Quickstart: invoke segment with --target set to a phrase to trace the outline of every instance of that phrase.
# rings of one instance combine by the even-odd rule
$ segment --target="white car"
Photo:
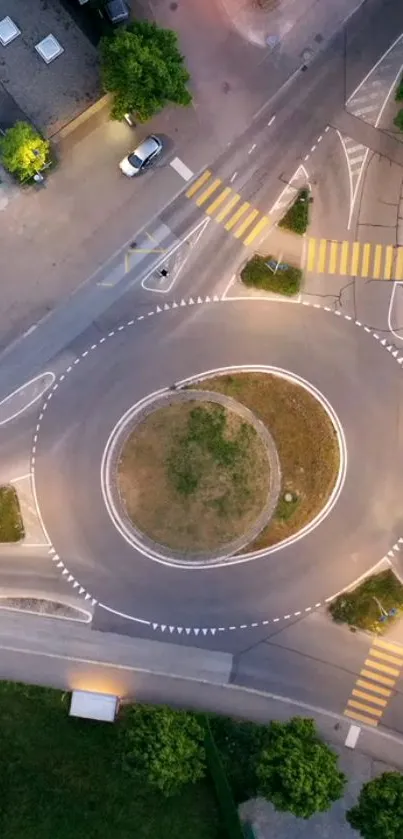
[[[138,174],[154,164],[161,153],[162,149],[162,143],[160,139],[154,135],[150,135],[132,152],[128,155],[120,162],[119,166],[122,172],[128,177],[132,177]]]

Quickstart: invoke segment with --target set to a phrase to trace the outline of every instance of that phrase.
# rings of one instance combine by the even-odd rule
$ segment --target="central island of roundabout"
[[[398,423],[402,399],[400,359],[359,323],[313,307],[253,300],[205,302],[188,306],[165,306],[122,322],[85,349],[70,360],[40,412],[34,467],[34,477],[39,507],[52,544],[51,555],[68,581],[93,601],[105,624],[116,614],[132,626],[154,630],[167,626],[181,633],[196,627],[205,634],[263,625],[310,610],[352,582],[382,558],[400,536],[402,479],[400,474],[401,436]]]

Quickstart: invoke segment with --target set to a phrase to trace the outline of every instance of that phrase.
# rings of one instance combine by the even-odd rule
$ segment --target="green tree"
[[[122,730],[122,757],[124,767],[142,784],[147,783],[167,796],[177,794],[183,785],[196,782],[205,775],[204,730],[194,715],[190,713],[173,710],[167,707],[157,707],[134,705],[128,708],[125,715],[125,723]]]
[[[3,165],[9,172],[13,174],[22,182],[31,178],[45,167],[49,160],[50,144],[28,123],[19,121],[6,131],[4,136],[0,138],[0,153]]]
[[[257,774],[260,793],[272,802],[277,810],[288,811],[298,817],[306,819],[315,813],[327,810],[342,794],[346,779],[337,766],[337,755],[323,742],[317,736],[313,720],[296,717],[285,723],[273,722],[268,726],[267,741],[259,759]]]
[[[347,812],[346,817],[350,825],[355,829],[359,831],[364,839],[400,839],[403,835],[403,775],[397,772],[387,772],[365,784],[361,790],[357,805]]]
[[[394,119],[394,122],[395,126],[401,130],[403,130],[403,109],[400,109]]]
[[[120,120],[127,113],[135,113],[139,121],[143,122],[149,119],[168,102],[188,107],[192,99],[187,87],[190,76],[184,65],[184,58],[179,52],[177,34],[171,30],[160,28],[156,24],[146,21],[136,21],[131,23],[124,29],[119,29],[111,36],[105,36],[100,41],[101,75],[104,89],[114,95],[111,117]]]

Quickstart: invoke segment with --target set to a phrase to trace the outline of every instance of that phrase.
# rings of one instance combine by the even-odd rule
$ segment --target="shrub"
[[[352,827],[359,832],[364,839],[401,839],[403,832],[403,775],[397,772],[387,772],[366,783],[360,793],[357,805],[348,811],[346,815],[347,820]]]
[[[329,611],[335,621],[345,623],[354,627],[375,631],[380,631],[385,624],[380,620],[384,612],[388,613],[393,610],[400,610],[403,606],[403,587],[390,569],[368,578],[352,591],[343,593],[336,598],[329,606]]]
[[[244,267],[241,272],[241,280],[246,286],[250,286],[287,296],[293,296],[299,292],[302,278],[302,271],[295,267],[287,264],[286,266],[279,265],[276,271],[277,262],[273,256],[264,257],[256,254],[252,258]]]
[[[403,76],[400,80],[395,93],[395,101],[403,101]]]
[[[394,119],[394,124],[399,130],[403,130],[403,109],[400,109]]]
[[[301,189],[298,194],[294,202],[279,223],[279,227],[289,230],[302,236],[307,230],[309,222],[309,214],[310,194],[308,189]]]
[[[50,143],[44,140],[36,130],[28,123],[19,121],[6,131],[4,136],[0,140],[0,153],[3,164],[6,169],[17,177],[20,182],[24,182],[32,178],[36,173],[41,171],[49,162]]]

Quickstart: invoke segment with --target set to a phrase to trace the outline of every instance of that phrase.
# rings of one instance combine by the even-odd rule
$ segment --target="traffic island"
[[[388,569],[378,574],[370,576],[353,590],[344,592],[332,601],[329,607],[329,612],[335,622],[340,623],[346,623],[353,630],[360,629],[382,634],[390,629],[391,623],[402,616],[403,608],[403,586],[392,571]]]
[[[24,528],[17,493],[13,486],[4,486],[0,488],[0,543],[13,543],[21,541],[24,537]]]
[[[273,438],[278,454],[282,479],[280,494],[274,517],[248,547],[248,551],[255,551],[273,546],[294,535],[314,520],[327,503],[335,486],[340,468],[340,447],[334,424],[327,411],[316,396],[289,375],[254,372],[235,372],[230,375],[222,375],[203,380],[200,384],[191,386],[220,392],[235,399],[259,417]]]
[[[249,543],[269,520],[276,507],[280,486],[278,461],[274,445],[268,433],[251,414],[231,397],[203,392],[182,391],[170,397],[163,407],[157,402],[154,409],[136,423],[123,444],[117,469],[117,479],[120,497],[128,517],[136,528],[157,544],[188,556],[231,553]]]
[[[286,262],[282,262],[271,255],[265,256],[255,254],[246,264],[241,271],[240,275],[242,283],[246,286],[289,297],[295,296],[300,292],[302,279],[302,270]]]

